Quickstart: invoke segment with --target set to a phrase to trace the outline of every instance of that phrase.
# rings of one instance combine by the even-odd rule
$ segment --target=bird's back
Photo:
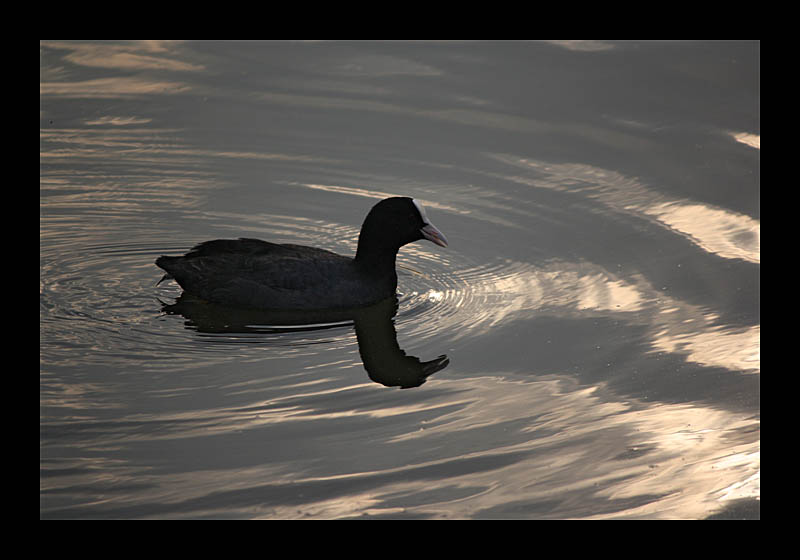
[[[241,238],[208,241],[198,245],[185,255],[177,257],[162,256],[155,262],[186,291],[202,299],[226,305],[272,309],[304,309],[324,307],[350,307],[370,303],[379,297],[386,297],[385,290],[374,294],[363,281],[352,259],[323,249],[291,244],[277,244],[254,239]]]

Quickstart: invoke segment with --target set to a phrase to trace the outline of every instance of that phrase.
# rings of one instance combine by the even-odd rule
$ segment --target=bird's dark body
[[[167,272],[186,291],[205,300],[240,307],[263,309],[297,309],[353,307],[378,301],[395,293],[397,280],[394,270],[388,277],[374,279],[373,283],[365,284],[359,281],[363,276],[355,260],[323,249],[290,244],[277,244],[254,239],[243,238],[208,241],[200,244],[183,257],[161,256],[155,263]]]
[[[362,227],[356,256],[351,258],[322,249],[292,244],[279,244],[248,238],[214,240],[201,243],[184,256],[161,256],[155,262],[188,293],[211,302],[238,307],[261,309],[326,309],[358,307],[371,304],[395,294],[397,283],[395,260],[398,249],[403,245],[426,237],[445,247],[444,236],[428,222],[423,209],[413,199],[396,197],[381,201],[370,211]]]

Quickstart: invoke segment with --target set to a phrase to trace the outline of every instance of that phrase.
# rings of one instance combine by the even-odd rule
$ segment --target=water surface
[[[41,42],[40,49],[40,516],[44,518],[505,518],[703,518],[760,517],[760,46],[753,42]],[[160,254],[181,254],[204,239],[246,237],[311,245],[353,255],[361,222],[374,202],[391,194],[417,197],[450,242],[447,250],[423,241],[400,250],[397,306],[320,328],[301,329],[251,318],[209,322],[204,314],[170,312],[182,293],[153,263]],[[404,390],[373,373],[404,358],[436,363],[437,370]]]

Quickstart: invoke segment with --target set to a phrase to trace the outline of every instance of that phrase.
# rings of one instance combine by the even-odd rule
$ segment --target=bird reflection
[[[172,304],[162,303],[162,311],[168,314],[181,315],[187,319],[187,325],[203,333],[255,333],[317,330],[353,322],[356,334],[361,358],[370,380],[388,387],[412,388],[420,386],[433,374],[447,367],[449,360],[445,354],[429,361],[422,361],[417,357],[407,355],[399,346],[393,319],[398,309],[398,300],[394,295],[368,307],[338,310],[300,311],[271,311],[240,309],[213,304],[184,293]]]

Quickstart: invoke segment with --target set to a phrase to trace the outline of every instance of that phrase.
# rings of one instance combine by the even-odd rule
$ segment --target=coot
[[[394,295],[397,287],[395,260],[399,247],[418,240],[427,239],[443,247],[447,246],[446,238],[428,219],[422,205],[412,197],[392,197],[380,201],[370,210],[361,228],[355,258],[347,257],[322,249],[292,244],[277,244],[249,238],[213,240],[200,243],[184,256],[160,256],[155,264],[167,272],[162,279],[175,279],[185,292],[205,300],[223,305],[259,309],[296,310],[349,308],[365,306]]]

